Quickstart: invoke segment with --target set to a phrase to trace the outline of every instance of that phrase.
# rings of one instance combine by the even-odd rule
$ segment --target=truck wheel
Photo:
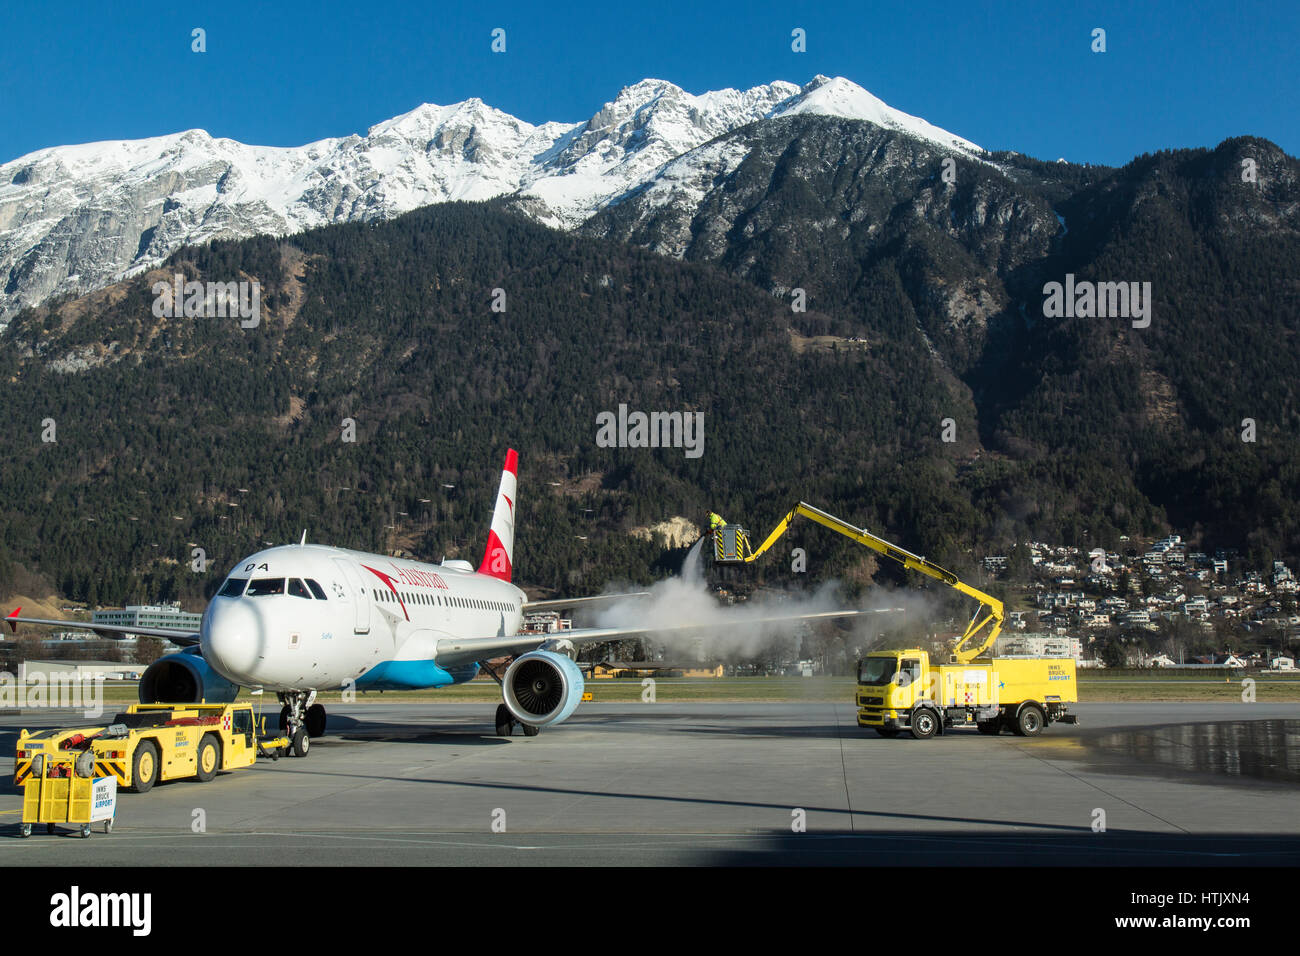
[[[495,717],[495,728],[497,736],[507,737],[511,736],[513,728],[513,716],[504,703],[498,706]]]
[[[196,779],[201,782],[208,782],[214,778],[221,763],[220,749],[217,739],[211,734],[207,734],[202,739],[199,745],[196,762]]]
[[[89,838],[91,834],[91,827],[89,823],[81,824],[80,831],[80,836],[83,838]]]
[[[1025,704],[1020,710],[1016,717],[1014,728],[1015,733],[1021,736],[1030,737],[1039,735],[1044,727],[1044,718],[1042,710],[1036,704]]]
[[[999,735],[1001,728],[1001,717],[996,717],[989,720],[977,722],[977,729],[981,734],[990,735]]]
[[[911,733],[915,739],[928,739],[934,736],[939,730],[938,717],[931,709],[924,707],[912,713],[910,724]]]
[[[299,728],[291,740],[291,748],[295,757],[306,757],[310,748],[310,739],[305,728]]]
[[[325,735],[327,717],[325,708],[319,704],[314,704],[306,711],[304,722],[310,737],[316,738]]]
[[[152,789],[158,779],[159,773],[159,759],[157,746],[151,741],[145,740],[137,746],[132,762],[132,784],[129,789],[137,793],[145,793]]]
[[[891,727],[879,726],[881,727],[874,728],[879,736],[892,739],[898,736],[899,730],[897,727]]]
[[[32,825],[29,823],[23,823],[20,827],[20,836],[23,838],[30,838],[32,831]]]

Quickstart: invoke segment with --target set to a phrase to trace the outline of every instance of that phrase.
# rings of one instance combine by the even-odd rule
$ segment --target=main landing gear
[[[519,722],[504,703],[498,706],[495,717],[495,728],[498,736],[508,737],[512,735],[514,727],[521,727],[525,736],[532,737],[536,736],[540,733],[541,727]]]
[[[278,692],[277,696],[283,705],[279,720],[280,729],[289,733],[293,755],[300,757],[306,756],[310,748],[310,739],[324,736],[327,720],[326,710],[322,705],[313,702],[317,693],[313,690],[309,692],[301,691]]]

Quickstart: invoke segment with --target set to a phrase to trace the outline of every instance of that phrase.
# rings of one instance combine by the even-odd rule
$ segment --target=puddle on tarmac
[[[1300,720],[1266,720],[1194,723],[1142,728],[1127,728],[1103,731],[1082,739],[1083,749],[1110,769],[1120,769],[1116,764],[1125,763],[1129,771],[1152,773],[1182,772],[1210,774],[1243,780],[1260,780],[1300,786]]]

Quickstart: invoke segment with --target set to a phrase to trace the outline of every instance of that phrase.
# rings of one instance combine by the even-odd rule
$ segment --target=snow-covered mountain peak
[[[448,105],[424,104],[370,127],[366,134],[324,139],[298,147],[257,147],[195,129],[144,139],[102,142],[43,149],[0,166],[0,325],[21,308],[62,292],[83,293],[156,265],[182,245],[260,234],[282,235],[330,223],[391,217],[431,203],[515,195],[529,214],[548,225],[575,229],[605,207],[652,185],[664,202],[689,203],[704,185],[732,172],[746,155],[745,137],[731,137],[739,128],[784,116],[815,114],[870,122],[958,150],[975,151],[974,144],[894,109],[847,79],[818,76],[802,87],[784,80],[753,87],[692,94],[666,80],[648,78],[625,87],[586,121],[529,124],[474,97]]]
[[[860,86],[842,77],[829,77],[818,75],[801,89],[799,93],[773,111],[773,117],[806,114],[831,116],[864,121],[934,142],[946,148],[957,149],[967,152],[982,152],[980,146],[939,128],[922,119],[895,109]]]

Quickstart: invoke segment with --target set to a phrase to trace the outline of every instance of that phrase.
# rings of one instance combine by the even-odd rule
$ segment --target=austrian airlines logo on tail
[[[511,448],[507,453],[484,556],[478,571],[482,574],[498,578],[507,582],[511,580],[514,531],[514,503],[517,496],[517,452]]]

